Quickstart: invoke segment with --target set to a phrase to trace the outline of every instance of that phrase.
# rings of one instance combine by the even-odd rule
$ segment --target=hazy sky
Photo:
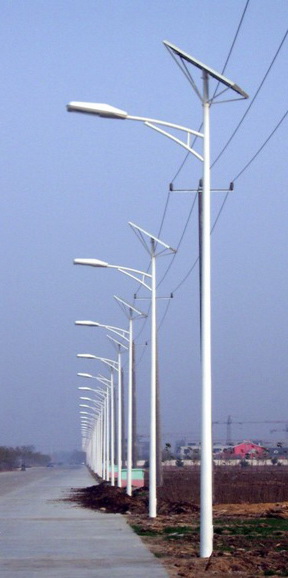
[[[199,314],[198,266],[187,276],[198,256],[196,205],[186,226],[195,194],[169,193],[169,182],[176,188],[196,188],[202,175],[202,164],[191,156],[180,168],[187,154],[180,146],[139,123],[98,119],[94,117],[67,113],[66,104],[72,100],[109,103],[133,114],[161,119],[199,129],[202,117],[201,103],[161,41],[167,40],[221,73],[231,49],[246,5],[246,0],[70,0],[1,0],[1,214],[1,338],[0,445],[33,444],[42,451],[80,448],[79,401],[78,385],[92,385],[77,376],[77,372],[104,373],[105,369],[100,362],[76,359],[77,352],[109,357],[116,355],[103,329],[75,327],[75,319],[90,319],[106,324],[127,328],[127,320],[112,295],[131,301],[138,285],[117,271],[73,266],[74,257],[98,258],[111,263],[146,270],[149,258],[128,224],[129,220],[154,234],[179,251],[158,290],[158,297],[168,297],[173,291],[173,300],[158,300],[159,350],[163,442],[183,437],[198,441],[200,426]],[[212,306],[213,420],[225,422],[231,414],[233,438],[285,439],[285,431],[287,421],[288,339],[287,298],[288,276],[287,239],[287,117],[249,167],[238,177],[281,120],[287,109],[287,39],[276,55],[287,30],[288,0],[250,0],[224,73],[250,95],[249,100],[216,105],[211,108],[211,160],[216,159],[251,104],[267,72],[267,77],[238,131],[212,170],[212,187],[225,189],[235,178],[235,190],[229,196],[212,236]],[[150,322],[135,321],[139,434],[149,432]],[[217,217],[226,193],[216,192],[212,194],[212,218]],[[166,257],[157,260],[157,277],[160,282],[172,258]],[[214,426],[215,439],[226,439],[226,424]],[[236,422],[275,421],[284,423],[242,424]],[[147,311],[150,302],[143,300],[136,305]],[[197,84],[201,74],[192,70]],[[139,295],[144,298],[150,297],[142,290]]]

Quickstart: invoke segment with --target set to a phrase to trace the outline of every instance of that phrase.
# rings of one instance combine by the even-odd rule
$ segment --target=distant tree
[[[190,448],[185,448],[183,452],[184,454],[185,459],[189,459],[190,455],[191,451],[190,453]]]
[[[16,449],[3,446],[1,446],[0,449],[0,470],[3,471],[11,470],[16,467],[17,467],[17,454]]]
[[[171,444],[166,442],[164,450],[162,452],[162,458],[163,462],[169,461],[173,459],[173,456],[171,452]]]
[[[7,471],[15,469],[20,466],[24,464],[30,466],[41,466],[46,465],[50,461],[50,457],[35,451],[34,446],[23,446],[14,448],[2,446],[0,449],[0,471]]]

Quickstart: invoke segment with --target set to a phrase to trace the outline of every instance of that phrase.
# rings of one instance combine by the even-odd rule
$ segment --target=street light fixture
[[[132,448],[133,426],[133,350],[133,322],[136,316],[144,316],[144,314],[134,306],[130,306],[131,310],[131,313],[129,317],[129,331],[125,331],[117,327],[105,325],[92,321],[76,321],[75,324],[79,325],[97,327],[104,327],[119,335],[128,341],[129,347],[129,366],[128,389],[128,415],[127,448],[127,480],[126,491],[128,495],[132,495]],[[149,275],[138,270],[114,266],[111,266],[130,276],[145,285],[145,287],[149,287],[143,279]],[[104,263],[103,267],[111,267],[108,263],[94,259],[75,259],[74,264],[89,265],[100,267],[99,263]],[[121,399],[118,394],[118,403],[121,404]],[[119,404],[117,409],[120,411]],[[134,275],[140,275],[140,280],[139,277]],[[120,452],[117,456],[121,456]],[[119,434],[120,429],[119,427],[118,432]]]
[[[109,406],[109,392],[112,398],[112,393],[107,384],[105,384],[107,389],[103,391],[102,389],[90,389],[95,392],[104,399],[104,440],[103,447],[104,465],[104,469],[103,478],[109,482],[109,472],[110,450],[110,442],[109,444],[110,437],[109,433],[110,433],[109,427],[110,423]],[[77,374],[78,376],[90,379],[95,379],[102,382],[99,378],[93,375],[88,373],[78,372]],[[112,427],[111,430],[111,444],[115,443],[114,442],[112,432]],[[111,464],[111,471],[112,469],[112,463]],[[110,461],[112,462],[112,456]]]
[[[109,455],[107,459],[106,444],[106,434],[107,428],[106,424],[107,420],[107,397],[108,393],[99,388],[97,389],[82,386],[77,388],[82,391],[95,393],[95,399],[81,396],[80,399],[89,401],[93,401],[94,404],[101,407],[101,413],[99,414],[99,418],[96,423],[92,422],[94,426],[91,431],[91,424],[89,424],[90,436],[88,439],[86,434],[87,443],[89,443],[89,438],[92,448],[87,447],[86,456],[89,451],[89,456],[95,454],[95,461],[93,458],[93,464],[96,463],[95,469],[91,468],[102,478],[104,478],[104,472],[108,471],[108,466],[104,465],[109,462]],[[82,421],[90,418],[82,418]]]
[[[150,445],[149,468],[149,516],[153,518],[157,516],[157,492],[156,469],[156,421],[157,393],[156,389],[157,375],[157,370],[156,361],[157,353],[156,349],[157,345],[156,334],[157,334],[156,319],[156,246],[159,242],[161,246],[161,252],[169,250],[174,252],[175,251],[154,236],[141,229],[132,223],[129,224],[142,236],[147,235],[151,238],[151,274],[134,269],[117,265],[110,265],[109,263],[95,259],[75,259],[74,264],[87,265],[97,267],[113,268],[118,270],[131,277],[137,281],[151,292],[152,313],[151,318],[151,382],[150,405]],[[131,323],[132,319],[133,310],[139,314],[139,310],[118,298],[129,310]],[[131,423],[131,440],[132,438],[132,402],[130,412],[128,410],[128,428]],[[127,455],[132,462],[132,445]],[[127,469],[127,487],[128,485],[128,467]],[[130,323],[130,329],[132,332],[132,324]],[[130,392],[132,401],[132,389]],[[129,479],[129,491],[131,481]],[[131,376],[131,385],[132,383],[132,374]]]
[[[109,456],[104,455],[106,446],[103,442],[103,432],[105,437],[106,419],[106,403],[107,399],[105,394],[104,399],[101,397],[100,400],[85,396],[80,397],[81,402],[80,407],[93,409],[86,402],[90,402],[94,404],[94,409],[97,414],[98,418],[93,425],[93,428],[90,435],[86,452],[89,456],[88,463],[91,464],[92,471],[96,473],[102,478],[104,469],[103,465],[106,459],[107,466],[104,470],[108,472]],[[96,392],[101,396],[101,391],[100,390]]]
[[[107,336],[117,350],[118,368],[118,384],[117,391],[118,395],[117,406],[117,447],[117,461],[118,467],[117,482],[117,486],[121,488],[122,486],[122,445],[124,436],[122,430],[124,421],[122,418],[122,405],[124,397],[123,393],[122,380],[122,349],[126,350],[130,349],[127,346],[110,335]],[[123,336],[120,332],[119,336],[123,338]],[[110,326],[107,326],[108,331]],[[133,357],[132,362],[133,364]]]
[[[133,344],[133,322],[135,315],[139,316],[143,316],[144,314],[133,306],[131,306],[131,312],[133,311],[129,320],[129,368],[128,391],[128,420],[127,443],[127,485],[126,490],[128,495],[132,495],[132,447],[133,425],[133,354],[132,350]],[[148,289],[151,289],[147,281],[151,279],[151,275],[140,270],[119,265],[112,265],[104,261],[97,259],[82,259],[74,259],[74,264],[78,265],[91,266],[99,268],[110,268],[115,269],[135,280]],[[101,325],[94,322],[85,321],[87,322],[76,322],[77,325],[97,326]],[[112,332],[116,333],[115,329],[110,326]]]
[[[67,110],[71,112],[80,112],[115,119],[124,119],[141,121],[179,144],[203,162],[203,187],[201,192],[202,218],[200,233],[200,277],[201,281],[200,296],[201,318],[200,317],[201,331],[200,335],[201,343],[202,398],[201,441],[201,487],[200,510],[200,557],[207,558],[211,556],[213,549],[212,482],[212,387],[211,364],[211,251],[210,232],[211,228],[210,203],[211,190],[210,185],[210,107],[212,103],[209,93],[209,78],[211,77],[224,86],[224,91],[231,89],[242,99],[248,98],[247,94],[235,83],[167,41],[163,41],[165,46],[173,57],[180,58],[182,65],[184,61],[201,70],[203,82],[202,91],[198,89],[193,80],[192,85],[194,90],[201,101],[203,109],[203,134],[196,131],[167,122],[150,119],[146,117],[132,116],[120,109],[104,104],[94,103],[72,102],[68,104]],[[203,141],[203,154],[198,153],[190,147],[190,134],[201,137]],[[162,125],[185,132],[187,136],[186,143],[158,127]]]
[[[128,392],[128,421],[127,444],[127,478],[126,491],[129,496],[132,492],[132,485],[131,481],[132,477],[132,422],[130,416],[132,416],[132,392],[133,388],[132,384],[133,374],[133,358],[132,354],[133,332],[132,322],[129,326],[129,331],[113,326],[103,324],[93,321],[86,320],[74,322],[76,325],[94,327],[102,327],[121,337],[128,342],[129,348],[129,369]],[[118,372],[118,455],[118,486],[122,481],[122,408],[121,404],[122,400],[122,376]],[[88,260],[81,260],[81,264],[86,265]],[[100,262],[97,260],[92,260],[95,261]]]
[[[129,348],[109,335],[106,336],[115,343],[117,350],[118,374],[117,395],[118,393],[117,408],[117,464],[118,468],[117,481],[117,486],[122,488],[122,355],[121,348],[126,349]],[[121,328],[94,322],[76,321],[76,325],[83,325],[94,326],[104,328],[120,337],[129,343],[131,337],[128,331]],[[129,364],[134,361],[129,358]]]
[[[80,411],[81,432],[82,436],[82,447],[85,452],[86,456],[86,462],[91,468],[94,472],[93,444],[94,436],[94,431],[96,427],[98,420],[99,414],[95,413],[94,417],[81,415]]]
[[[160,436],[158,436],[159,423],[157,423],[157,417],[160,409],[156,407],[159,400],[159,393],[157,390],[157,321],[156,298],[156,256],[177,252],[155,236],[129,221],[129,224],[146,249],[151,259],[151,285],[148,287],[151,292],[151,382],[150,405],[150,439],[149,472],[149,517],[156,517],[157,513],[157,461],[160,459],[161,449],[157,443],[157,438],[160,442]],[[124,307],[129,308],[129,304],[122,299],[114,296]],[[145,241],[148,236],[149,242]]]
[[[95,378],[106,387],[108,392],[110,389],[110,401],[111,415],[110,419],[111,423],[110,427],[111,437],[111,449],[110,447],[111,455],[111,486],[115,486],[115,423],[114,400],[114,373],[113,366],[111,366],[111,370],[110,379],[100,375]],[[109,471],[108,474],[108,480],[109,478]]]
[[[115,484],[115,452],[114,454],[115,446],[115,426],[114,403],[114,369],[118,369],[118,362],[107,358],[97,356],[90,354],[77,354],[78,359],[79,358],[94,359],[102,362],[110,367],[110,380],[108,380],[104,383],[104,379],[96,378],[100,381],[110,389],[111,424],[111,485],[114,486]]]
[[[129,367],[128,390],[128,406],[127,410],[128,416],[128,432],[127,455],[127,482],[128,494],[131,495],[132,491],[132,483],[133,455],[134,445],[136,440],[135,435],[136,428],[135,417],[136,413],[135,400],[135,396],[136,390],[134,380],[134,349],[133,326],[135,320],[144,317],[148,316],[133,305],[114,295],[114,297],[129,321],[129,332],[130,336],[129,345],[129,357],[132,361]]]

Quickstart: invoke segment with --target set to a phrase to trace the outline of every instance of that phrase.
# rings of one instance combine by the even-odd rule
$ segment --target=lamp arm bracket
[[[168,132],[163,130],[149,122],[145,122],[145,125],[172,140],[184,148],[192,154],[201,161],[203,162],[204,160],[203,156],[201,155],[193,149],[186,143]],[[188,137],[190,133],[187,132]]]
[[[129,334],[129,332],[123,330],[123,332],[122,334],[121,332],[122,330],[117,330],[117,329],[110,326],[109,328],[109,332],[110,331],[128,342],[129,342],[129,337],[127,337],[127,334]],[[127,348],[125,345],[121,344],[121,346],[127,349]],[[114,339],[113,338],[108,335],[109,338],[112,339]]]
[[[145,280],[145,277],[147,277],[151,278],[151,275],[149,274],[137,272],[139,273],[139,276],[138,276],[130,271],[124,269],[120,267],[119,266],[119,271],[120,271],[138,282],[143,286],[149,290],[151,291],[152,290],[150,284],[149,286]]]

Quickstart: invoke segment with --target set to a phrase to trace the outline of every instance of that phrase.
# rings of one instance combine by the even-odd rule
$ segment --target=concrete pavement
[[[2,477],[4,489],[1,493],[1,477],[6,475],[0,473],[0,574],[8,578],[30,578],[38,576],[42,578],[148,578],[167,578],[168,574],[159,561],[155,558],[131,529],[122,515],[107,514],[82,508],[72,503],[62,501],[69,493],[70,488],[87,487],[95,483],[86,468],[83,466],[78,468],[44,468],[33,476],[33,471],[19,472],[20,485],[13,486],[11,476],[11,491],[7,491],[7,485]]]

